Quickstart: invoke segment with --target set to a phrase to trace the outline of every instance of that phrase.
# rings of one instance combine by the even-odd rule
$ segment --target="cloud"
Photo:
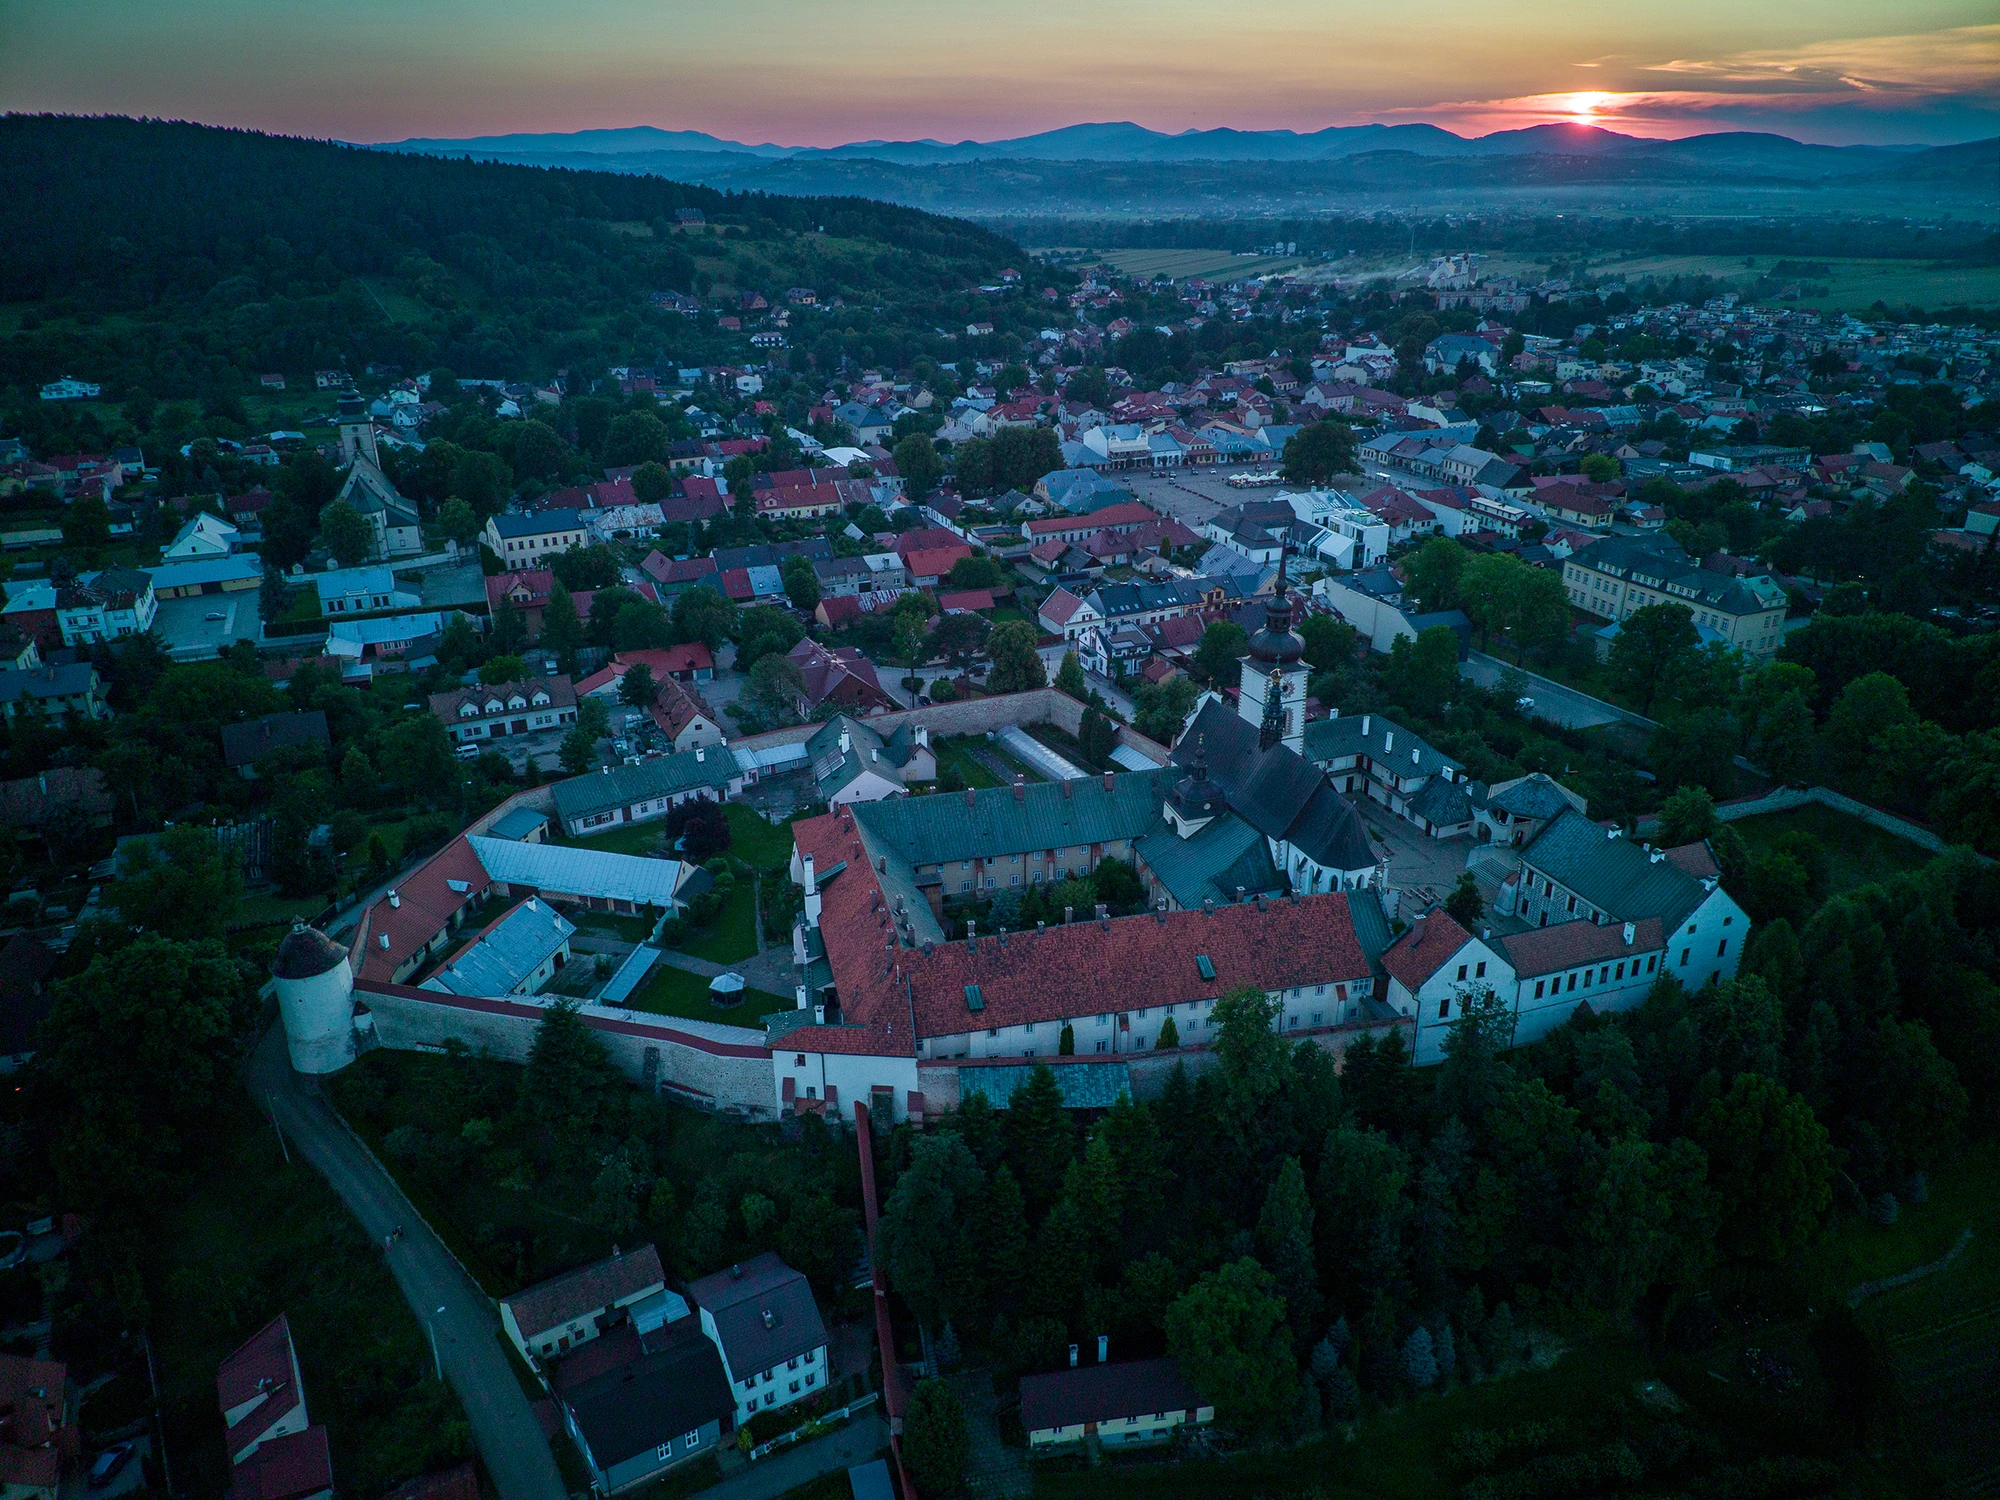
[[[1705,130],[1752,128],[1808,132],[1814,139],[1874,140],[1919,133],[1926,139],[1991,132],[2000,121],[2000,25],[1981,25],[1924,33],[1817,42],[1795,47],[1645,63],[1629,59],[1595,59],[1586,64],[1602,75],[1593,89],[1442,102],[1383,111],[1383,117],[1429,121],[1463,131],[1481,132],[1553,123],[1587,123],[1637,135],[1678,136]]]

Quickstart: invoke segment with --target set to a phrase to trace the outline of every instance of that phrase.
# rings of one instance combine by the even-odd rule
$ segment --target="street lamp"
[[[434,1364],[438,1380],[442,1383],[443,1379],[441,1359],[438,1342],[435,1319],[446,1312],[446,1307],[440,1306],[427,1320],[427,1327],[434,1358]]]

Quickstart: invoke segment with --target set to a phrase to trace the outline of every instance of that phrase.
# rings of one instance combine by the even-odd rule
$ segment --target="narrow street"
[[[282,1028],[274,1024],[262,1039],[245,1078],[259,1107],[274,1115],[288,1146],[325,1176],[382,1254],[418,1321],[433,1335],[443,1370],[464,1406],[476,1447],[502,1500],[564,1500],[565,1489],[548,1443],[499,1341],[494,1306],[421,1219],[397,1185],[352,1134],[314,1087],[291,1070]],[[403,1236],[383,1253],[380,1249],[389,1233],[400,1227]]]

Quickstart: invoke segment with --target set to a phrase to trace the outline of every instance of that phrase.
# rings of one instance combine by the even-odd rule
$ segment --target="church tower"
[[[365,402],[350,379],[338,399],[338,422],[343,465],[351,465],[357,457],[364,457],[379,470],[380,462],[372,417]]]
[[[1278,575],[1268,607],[1265,626],[1249,639],[1249,653],[1242,663],[1238,705],[1240,718],[1259,727],[1262,748],[1281,743],[1302,754],[1308,669],[1303,662],[1303,640],[1292,632],[1284,554],[1281,550]]]

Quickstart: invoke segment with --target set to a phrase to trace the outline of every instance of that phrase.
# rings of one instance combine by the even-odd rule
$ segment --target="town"
[[[0,414],[0,783],[9,889],[0,962],[10,1220],[0,1221],[0,1463],[23,1494],[229,1494],[246,1500],[1019,1495],[1254,1491],[1377,1490],[1409,1420],[1436,1434],[1441,1493],[1845,1493],[1888,1397],[1826,1394],[1886,1381],[1958,1475],[2000,1464],[1946,1390],[1993,1361],[1962,1301],[1907,1312],[1950,1350],[1926,1363],[1861,1310],[1898,1276],[1990,1263],[2000,732],[2000,321],[1990,309],[1831,308],[1805,253],[1758,256],[1756,284],[1594,270],[1584,255],[1493,256],[1448,240],[1378,268],[1280,243],[1245,275],[1121,271],[1115,252],[1029,249],[972,227],[899,285],[784,206],[660,184],[656,212],[618,210],[650,260],[571,355],[450,326],[474,274],[416,254],[371,280],[300,269],[327,308],[381,301],[373,335],[250,338],[261,364],[192,376],[177,349],[21,323]],[[395,157],[469,199],[510,189],[472,164]],[[251,296],[185,329],[314,316]],[[838,227],[891,246],[928,231],[901,220]],[[772,236],[781,278],[736,248]]]

